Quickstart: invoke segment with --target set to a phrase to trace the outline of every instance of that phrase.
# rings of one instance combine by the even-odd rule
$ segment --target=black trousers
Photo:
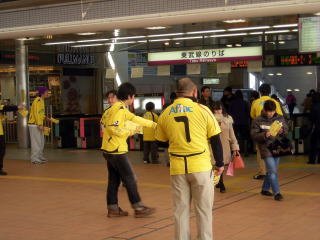
[[[241,153],[247,154],[248,152],[250,141],[250,130],[249,126],[243,125],[234,125],[234,128],[235,134],[240,146],[240,149]]]
[[[320,135],[315,129],[311,135],[310,142],[309,159],[309,163],[316,163],[316,159],[317,160],[319,165],[320,163]]]
[[[133,208],[138,207],[141,201],[140,195],[139,195],[137,187],[135,175],[132,168],[131,163],[129,162],[127,154],[110,154],[104,153],[103,155],[107,162],[108,174],[108,185],[107,189],[106,198],[107,204],[109,209],[118,205],[118,189],[121,181],[123,182],[128,194],[129,200],[133,207]]]
[[[155,141],[144,141],[144,161],[150,162],[149,158],[150,152],[151,154],[152,163],[159,163],[158,158],[159,160],[158,147],[157,142]]]
[[[3,161],[5,153],[5,137],[4,135],[0,135],[0,171],[3,167]]]

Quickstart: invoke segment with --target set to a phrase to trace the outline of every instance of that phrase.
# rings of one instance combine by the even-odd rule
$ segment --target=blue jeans
[[[279,159],[280,161],[279,157],[268,157],[264,159],[264,160],[267,170],[267,174],[265,178],[262,186],[262,190],[266,191],[270,191],[269,190],[271,186],[274,195],[280,193],[280,190],[278,178],[278,171]]]

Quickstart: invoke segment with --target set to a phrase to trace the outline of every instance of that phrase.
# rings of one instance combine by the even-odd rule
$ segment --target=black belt
[[[184,158],[185,166],[185,174],[188,174],[188,168],[187,161],[187,157],[190,157],[202,154],[206,151],[202,151],[204,152],[190,154],[188,155],[182,155],[178,154],[170,153],[171,156],[179,157],[183,157]]]

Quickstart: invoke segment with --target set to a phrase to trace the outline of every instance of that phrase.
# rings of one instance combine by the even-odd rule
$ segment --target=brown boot
[[[127,211],[123,211],[119,206],[118,210],[110,210],[109,208],[107,216],[110,217],[119,217],[128,216],[128,212]]]
[[[148,216],[153,214],[154,212],[155,214],[155,208],[151,208],[144,206],[142,207],[140,208],[142,209],[136,210],[135,211],[135,216],[136,218],[140,218]]]

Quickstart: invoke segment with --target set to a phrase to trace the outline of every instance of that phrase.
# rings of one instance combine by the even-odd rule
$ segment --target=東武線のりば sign
[[[151,65],[174,64],[203,63],[214,62],[234,61],[239,60],[248,60],[246,61],[255,60],[262,60],[262,46],[257,47],[246,47],[230,48],[210,49],[192,50],[178,51],[166,52],[148,53],[148,64]]]

